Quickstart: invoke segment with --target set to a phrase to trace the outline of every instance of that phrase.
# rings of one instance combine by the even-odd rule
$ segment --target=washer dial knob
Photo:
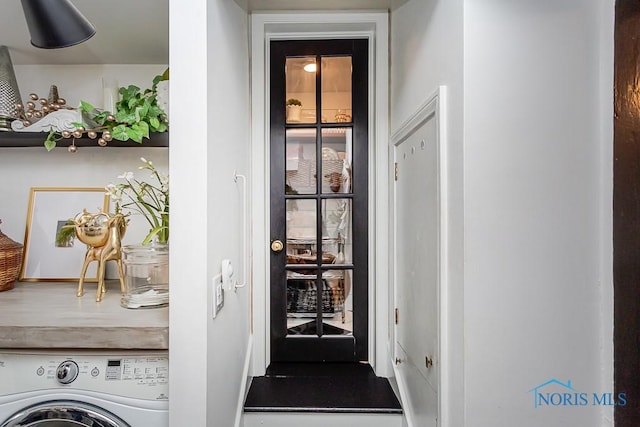
[[[78,365],[74,361],[68,360],[59,365],[56,371],[56,376],[59,383],[64,384],[69,384],[77,378],[79,370]]]

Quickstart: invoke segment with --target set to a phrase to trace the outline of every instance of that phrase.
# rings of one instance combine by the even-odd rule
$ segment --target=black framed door
[[[270,205],[271,231],[270,284],[271,358],[272,362],[295,361],[360,361],[368,359],[368,66],[368,41],[364,39],[347,40],[272,41],[270,45]]]

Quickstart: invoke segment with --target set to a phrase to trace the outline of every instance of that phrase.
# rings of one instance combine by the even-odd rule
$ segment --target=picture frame
[[[30,191],[24,245],[24,253],[19,281],[67,282],[79,280],[80,274],[87,248],[85,244],[74,238],[68,239],[62,242],[56,241],[57,232],[67,221],[71,220],[85,209],[90,212],[95,213],[100,211],[108,212],[109,206],[109,196],[104,188],[94,187],[32,187]],[[91,263],[85,277],[85,281],[92,282],[97,282],[97,263]]]

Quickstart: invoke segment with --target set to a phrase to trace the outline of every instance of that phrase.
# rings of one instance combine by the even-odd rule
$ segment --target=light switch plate
[[[220,274],[212,278],[212,317],[215,318],[224,306],[224,292],[222,280]]]

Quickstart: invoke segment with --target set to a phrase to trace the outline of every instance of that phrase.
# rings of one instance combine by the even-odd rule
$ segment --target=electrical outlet
[[[212,280],[212,315],[214,319],[224,306],[224,293],[223,284],[221,279],[221,275],[216,275]]]

